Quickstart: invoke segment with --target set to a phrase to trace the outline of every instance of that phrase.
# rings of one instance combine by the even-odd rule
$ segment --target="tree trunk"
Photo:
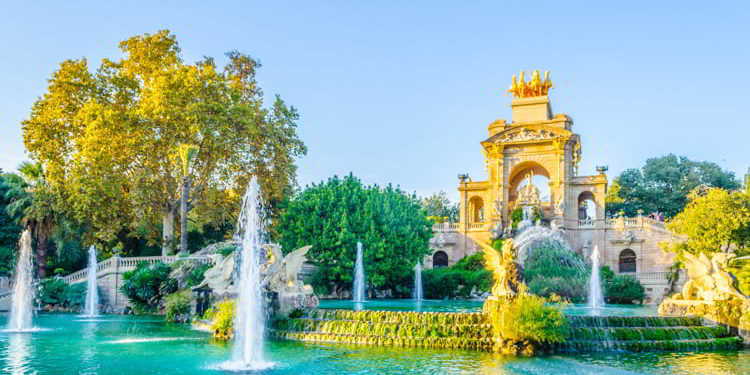
[[[37,236],[36,256],[37,272],[39,279],[43,279],[46,274],[45,266],[46,267],[47,241],[47,235],[43,233],[38,233]]]
[[[187,229],[188,221],[188,198],[190,181],[188,176],[183,177],[182,186],[180,208],[180,216],[181,221],[180,226],[181,231],[180,246],[180,253],[185,255],[189,254],[187,242],[188,228]]]
[[[173,244],[174,246],[174,223],[175,207],[169,202],[165,207],[163,214],[163,223],[162,252],[162,256],[166,256],[174,254]]]

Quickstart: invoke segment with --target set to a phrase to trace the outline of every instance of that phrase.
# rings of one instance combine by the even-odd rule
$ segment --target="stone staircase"
[[[709,326],[703,324],[700,318],[688,317],[598,317],[575,316],[569,317],[570,329],[570,336],[565,343],[556,345],[557,351],[584,351],[617,350],[638,351],[661,350],[675,351],[682,350],[713,350],[738,348],[742,346],[742,339],[733,334],[724,326],[717,325]]]
[[[384,346],[459,349],[489,351],[493,349],[492,327],[484,315],[477,313],[472,314],[458,313],[432,313],[376,311],[318,310],[301,317],[276,320],[271,324],[270,335],[275,338],[302,341]],[[742,339],[732,334],[723,326],[705,326],[699,318],[657,317],[603,317],[569,316],[570,334],[565,343],[555,345],[553,349],[560,352],[582,352],[612,350],[638,351],[654,351],[707,350],[734,349],[742,346]]]

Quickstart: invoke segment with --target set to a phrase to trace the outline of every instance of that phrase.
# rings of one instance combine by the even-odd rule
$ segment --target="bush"
[[[43,279],[40,283],[40,288],[38,297],[42,305],[49,305],[75,309],[83,306],[85,302],[86,288],[86,284],[84,283],[69,285],[59,278],[52,277]]]
[[[579,302],[585,301],[588,293],[588,281],[590,274],[589,267],[581,256],[560,245],[556,240],[550,239],[542,241],[529,251],[524,264],[524,279],[532,293],[541,296],[549,296],[553,293],[570,301]]]
[[[485,270],[484,254],[480,252],[464,257],[457,262],[453,267],[457,269],[468,271],[472,271]]]
[[[165,320],[172,323],[177,322],[183,322],[187,321],[188,316],[190,313],[191,291],[188,289],[184,289],[169,295],[165,298]]]
[[[645,289],[635,277],[627,275],[617,275],[612,278],[610,282],[606,283],[604,293],[605,300],[609,303],[640,304],[645,297]]]
[[[196,286],[201,283],[204,279],[204,275],[207,270],[212,267],[210,264],[200,264],[191,270],[187,278],[187,287],[192,287]]]
[[[152,313],[157,311],[162,304],[164,297],[177,291],[177,281],[169,276],[171,269],[168,265],[161,262],[149,265],[146,261],[142,261],[137,266],[135,270],[126,272],[123,275],[124,284],[121,288],[122,292],[127,296],[132,304],[135,311],[139,313]]]
[[[220,302],[213,316],[212,330],[214,331],[214,336],[218,338],[227,339],[231,338],[236,305],[234,300],[225,300]]]
[[[220,254],[224,257],[225,257],[234,252],[237,250],[237,246],[234,244],[228,244],[219,248],[216,252]]]
[[[38,297],[42,305],[63,305],[68,286],[62,279],[51,277],[42,280],[40,284],[39,296]]]
[[[477,269],[477,264],[482,254],[480,253],[469,256],[463,258],[452,267],[431,269],[422,271],[422,277],[424,293],[427,299],[442,299],[459,297],[464,298],[470,297],[471,290],[474,289],[478,292],[485,292],[490,289],[492,282],[492,272],[482,268]]]
[[[495,335],[511,342],[517,342],[528,340],[538,344],[546,344],[563,342],[568,334],[568,326],[561,305],[547,306],[545,298],[521,292],[516,297],[493,304],[490,313],[490,317]]]

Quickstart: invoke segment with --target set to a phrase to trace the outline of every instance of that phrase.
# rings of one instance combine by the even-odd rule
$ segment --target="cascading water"
[[[415,271],[415,278],[413,294],[413,299],[419,301],[423,300],[423,292],[421,272],[421,263],[417,263],[414,269]]]
[[[598,248],[599,247],[595,245],[590,257],[592,265],[592,270],[590,279],[589,283],[589,287],[588,306],[594,308],[604,307],[604,302],[601,290],[600,276],[599,269],[599,260],[600,254]]]
[[[354,272],[355,274],[353,285],[353,302],[357,303],[366,302],[365,289],[365,278],[363,262],[363,251],[361,242],[357,242],[357,248],[355,268]]]
[[[260,188],[254,176],[248,186],[243,201],[240,214],[238,218],[238,239],[240,243],[238,266],[239,273],[237,305],[233,332],[234,340],[232,360],[220,366],[222,369],[240,371],[265,369],[274,365],[264,360],[265,309],[264,297],[262,293],[260,276],[262,231],[262,222],[260,214]]]
[[[97,266],[96,248],[92,245],[89,249],[89,254],[87,270],[87,289],[85,306],[84,315],[88,317],[94,317],[98,315]]]
[[[22,234],[19,244],[19,250],[17,264],[14,273],[14,281],[10,315],[8,327],[8,331],[26,331],[32,329],[33,302],[34,293],[32,286],[33,271],[31,253],[31,237],[30,230],[26,229]]]

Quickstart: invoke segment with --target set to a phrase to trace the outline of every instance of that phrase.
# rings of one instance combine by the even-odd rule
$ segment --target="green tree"
[[[19,239],[19,235],[21,231],[21,227],[8,215],[7,208],[9,201],[6,197],[6,193],[9,187],[6,183],[6,177],[0,169],[0,276],[7,276],[14,265],[14,253]]]
[[[628,216],[635,216],[639,209],[647,213],[656,211],[663,212],[666,217],[672,217],[681,211],[688,201],[687,196],[694,188],[703,185],[731,190],[738,189],[740,185],[733,172],[724,170],[715,163],[705,161],[699,162],[670,154],[665,156],[647,159],[646,164],[640,169],[634,168],[626,170],[613,180],[606,199],[608,215],[623,211]]]
[[[264,105],[263,94],[254,78],[259,62],[239,52],[229,52],[227,65],[221,70],[210,56],[193,64],[183,62],[176,38],[165,29],[152,35],[146,34],[129,38],[119,44],[123,57],[116,61],[104,58],[96,72],[90,72],[86,59],[64,61],[50,79],[46,93],[34,103],[30,117],[23,122],[24,143],[32,158],[48,166],[48,182],[60,192],[61,206],[69,210],[73,218],[88,228],[86,242],[98,241],[106,244],[122,246],[132,236],[147,238],[152,243],[161,243],[163,253],[172,253],[174,245],[174,220],[181,202],[186,177],[190,183],[190,207],[195,207],[200,224],[220,218],[237,209],[239,198],[251,176],[258,176],[272,215],[278,203],[294,188],[296,175],[295,159],[307,152],[296,133],[297,112],[277,96],[269,108]],[[194,144],[198,149],[186,175],[175,157],[180,145]]]
[[[459,222],[459,209],[458,204],[452,204],[446,193],[444,191],[440,191],[422,199],[421,203],[423,208],[426,212],[428,217],[443,218],[447,217],[449,222]]]
[[[669,249],[679,254],[683,251],[688,251],[696,255],[702,252],[709,254],[715,252],[732,250],[741,255],[746,255],[750,246],[750,194],[743,192],[730,192],[723,189],[713,188],[703,191],[698,189],[689,195],[689,202],[684,210],[667,223],[667,228],[675,233],[686,237],[686,241],[671,245]]]
[[[350,175],[342,179],[335,176],[326,182],[309,186],[285,203],[286,209],[281,216],[277,230],[279,241],[287,252],[306,245],[313,245],[308,255],[317,268],[313,279],[319,293],[334,291],[340,292],[351,288],[356,257],[356,245],[357,241],[363,242],[365,271],[368,286],[378,289],[389,289],[398,295],[408,295],[411,289],[411,280],[415,264],[429,253],[428,241],[432,234],[430,224],[417,198],[389,185],[384,188],[376,186],[365,186],[355,177]]]
[[[46,260],[48,249],[48,240],[54,231],[57,221],[54,208],[55,198],[50,186],[46,182],[44,169],[41,163],[22,162],[18,168],[19,174],[5,174],[4,177],[6,186],[5,197],[7,201],[6,212],[19,226],[30,228],[32,236],[36,241],[35,254],[37,269],[37,275],[41,278],[45,277]]]

